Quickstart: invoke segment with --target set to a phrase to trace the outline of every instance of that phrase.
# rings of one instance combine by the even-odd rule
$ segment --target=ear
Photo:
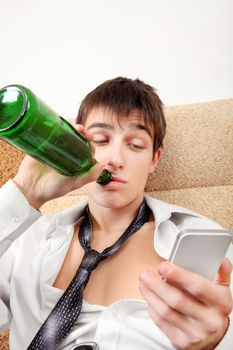
[[[154,173],[153,172],[157,166],[159,160],[161,155],[161,148],[159,148],[153,156],[150,170],[150,173]]]

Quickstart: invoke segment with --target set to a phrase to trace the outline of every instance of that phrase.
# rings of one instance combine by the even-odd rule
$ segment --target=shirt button
[[[118,314],[117,310],[114,309],[113,311],[113,315],[116,317]]]
[[[12,218],[12,222],[18,222],[19,220],[19,216],[15,215],[13,215]]]

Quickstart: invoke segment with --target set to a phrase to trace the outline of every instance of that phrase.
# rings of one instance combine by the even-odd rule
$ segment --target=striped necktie
[[[74,277],[69,285],[33,339],[27,350],[55,350],[68,334],[69,334],[78,318],[82,307],[83,297],[83,292],[92,272],[98,265],[102,261],[116,252],[129,237],[137,231],[148,221],[150,210],[145,201],[143,201],[136,216],[124,232],[113,245],[105,249],[101,253],[91,248],[90,244],[92,235],[92,231],[91,220],[88,205],[84,210],[84,217],[79,229],[79,241],[85,253]]]

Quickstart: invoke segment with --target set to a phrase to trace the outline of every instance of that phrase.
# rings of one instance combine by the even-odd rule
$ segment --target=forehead
[[[136,111],[131,112],[127,115],[128,114],[119,114],[107,108],[95,108],[91,110],[86,119],[85,126],[88,128],[91,124],[100,123],[115,125],[121,126],[123,128],[127,127],[131,125],[140,125],[145,126],[149,129],[145,122],[145,118],[141,112],[139,111],[134,110]]]

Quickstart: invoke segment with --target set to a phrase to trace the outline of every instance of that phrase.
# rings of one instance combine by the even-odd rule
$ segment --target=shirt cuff
[[[11,241],[15,240],[19,236],[34,222],[41,216],[40,212],[30,206],[26,198],[12,180],[9,180],[0,190],[0,240],[1,246],[4,240]]]

